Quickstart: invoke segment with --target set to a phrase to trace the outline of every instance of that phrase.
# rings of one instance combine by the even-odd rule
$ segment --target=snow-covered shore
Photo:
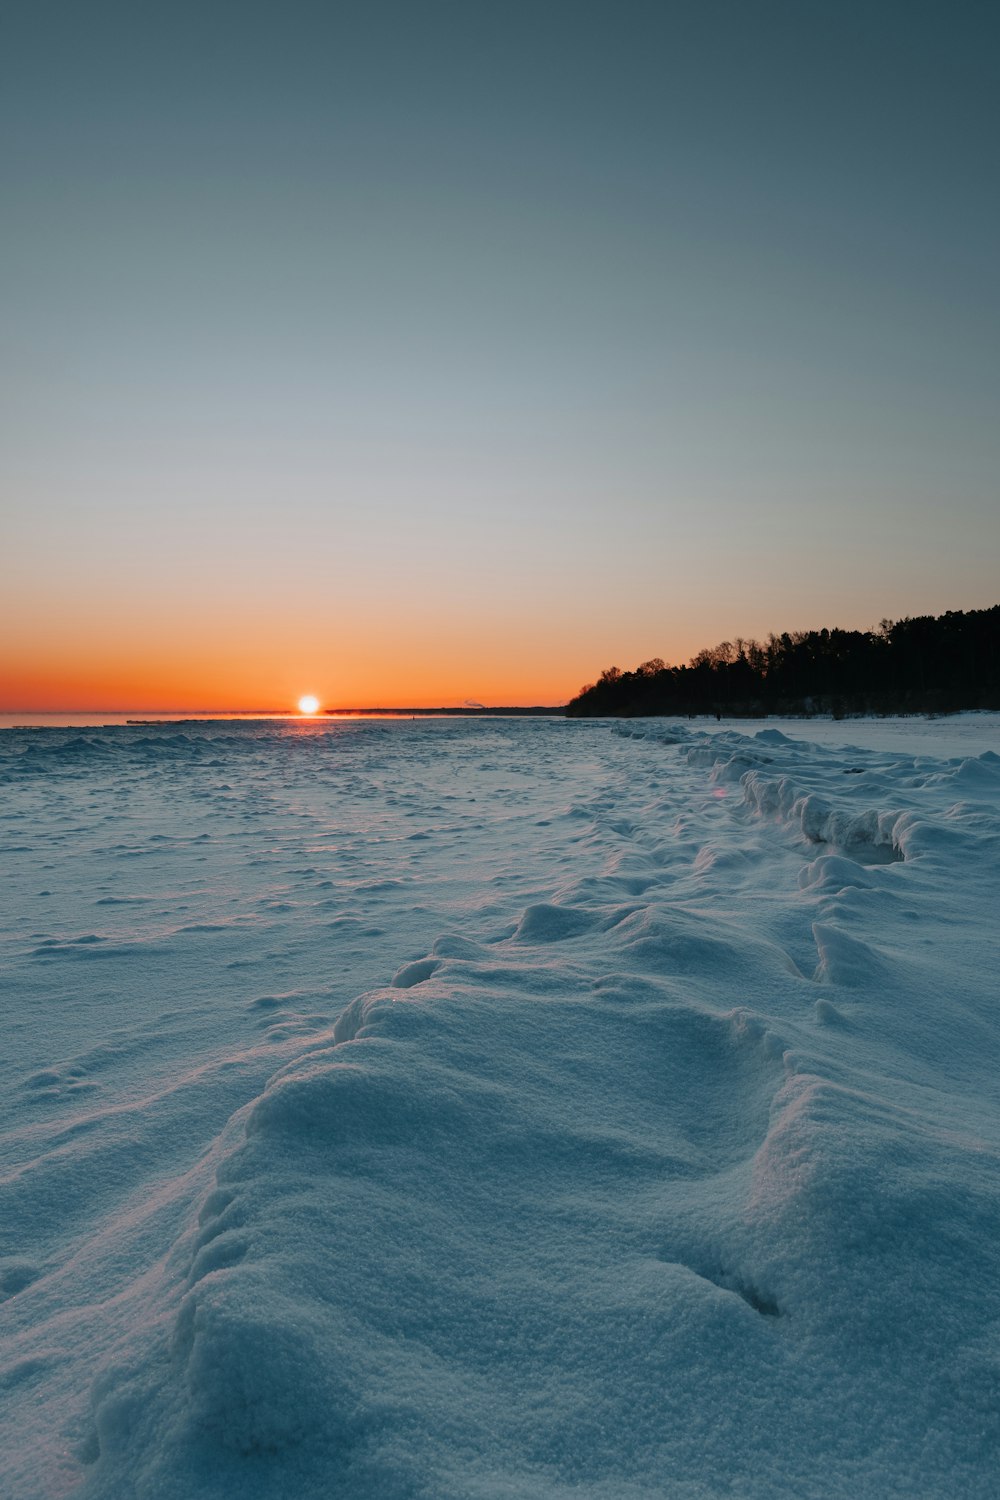
[[[693,1497],[994,1496],[1000,1451],[1000,964],[1000,717],[973,714],[950,720],[700,728],[663,722],[453,721],[15,731],[0,736],[4,1022],[0,1206],[2,1305],[0,1493],[16,1500],[76,1493],[93,1500],[351,1495],[354,1500]]]

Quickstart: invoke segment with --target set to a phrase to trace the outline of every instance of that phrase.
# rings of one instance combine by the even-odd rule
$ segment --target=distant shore
[[[329,717],[481,717],[486,716],[505,717],[545,716],[552,717],[566,717],[566,706],[540,706],[518,707],[509,706],[487,707],[477,705],[457,707],[389,708],[327,709],[313,717]]]
[[[563,707],[499,707],[491,708],[434,708],[329,710],[310,716],[260,710],[254,713],[148,714],[144,716],[94,712],[0,714],[0,730],[115,728],[194,725],[208,723],[257,723],[269,720],[303,724],[367,718],[386,719],[508,717],[571,718]],[[664,714],[633,714],[618,712],[583,716],[615,721],[670,719],[680,722],[704,722],[709,726],[774,722],[779,719],[797,723],[845,722],[871,720],[933,720],[968,715],[985,715],[992,711],[980,708],[962,708],[941,710],[913,708],[889,713],[872,710],[830,712],[826,709],[744,712],[730,707],[725,711],[676,711]]]

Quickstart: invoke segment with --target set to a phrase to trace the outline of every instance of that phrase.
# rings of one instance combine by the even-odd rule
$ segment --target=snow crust
[[[4,1023],[0,1136],[1,1493],[12,1500],[227,1500],[235,1496],[426,1500],[995,1496],[1000,1457],[1000,1205],[998,1201],[1000,718],[978,714],[935,723],[695,728],[659,721],[473,721],[21,731],[0,735]]]

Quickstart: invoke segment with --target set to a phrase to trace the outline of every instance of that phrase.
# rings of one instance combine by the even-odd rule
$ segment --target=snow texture
[[[566,1500],[995,1497],[1000,1466],[1000,1257],[997,946],[1000,875],[1000,718],[978,715],[937,722],[696,727],[658,722],[447,721],[6,731],[0,738],[4,1017],[0,1280],[1,1493],[9,1500],[280,1500]]]

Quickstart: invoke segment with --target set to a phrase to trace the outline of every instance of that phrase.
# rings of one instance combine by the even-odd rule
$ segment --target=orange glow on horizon
[[[607,665],[607,648],[590,640],[574,640],[570,630],[490,630],[486,627],[446,630],[431,622],[403,629],[398,620],[380,616],[362,637],[339,621],[321,631],[310,621],[276,619],[239,630],[220,616],[172,619],[167,628],[152,610],[134,615],[127,632],[114,621],[81,620],[82,629],[51,618],[18,619],[18,629],[0,637],[0,712],[155,712],[304,714],[303,696],[316,697],[316,715],[343,709],[392,708],[461,708],[471,701],[488,706],[561,705]],[[351,638],[351,650],[336,644]]]
[[[254,713],[303,716],[302,697],[316,697],[318,715],[344,710],[562,705],[612,662],[625,669],[653,655],[670,653],[659,628],[630,629],[613,638],[601,618],[549,610],[544,619],[511,605],[507,618],[459,613],[449,601],[423,600],[420,611],[397,604],[366,615],[362,607],[313,595],[300,602],[286,597],[266,614],[249,618],[236,599],[213,597],[188,610],[151,592],[144,600],[137,580],[105,599],[98,610],[68,590],[56,609],[26,591],[11,605],[9,628],[0,634],[0,712],[80,712],[197,714]]]
[[[219,713],[262,713],[314,718],[338,711],[466,706],[473,702],[488,706],[561,705],[599,672],[604,653],[596,654],[596,663],[560,671],[548,663],[521,672],[516,647],[507,662],[476,658],[474,651],[404,659],[398,653],[379,660],[372,651],[351,664],[338,655],[335,690],[316,651],[305,665],[317,688],[304,696],[297,687],[304,675],[252,648],[237,653],[224,650],[160,652],[101,642],[90,651],[69,640],[59,650],[12,653],[0,665],[0,712]]]

